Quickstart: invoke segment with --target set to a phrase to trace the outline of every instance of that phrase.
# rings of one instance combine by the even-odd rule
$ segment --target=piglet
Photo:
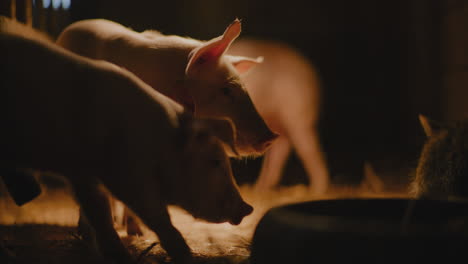
[[[253,39],[241,39],[231,46],[229,54],[253,57],[262,56],[265,60],[246,74],[241,76],[249,95],[258,111],[269,127],[281,136],[273,144],[270,150],[266,153],[260,174],[257,183],[259,189],[271,188],[279,182],[283,168],[292,147],[298,154],[309,176],[311,187],[316,194],[324,193],[329,185],[329,179],[327,167],[321,148],[317,128],[317,123],[319,116],[320,94],[320,84],[316,71],[308,60],[297,51],[283,43],[271,41],[265,41]]]
[[[234,182],[229,161],[220,139],[214,136],[213,127],[224,132],[217,131],[216,135],[225,135],[223,142],[232,142],[234,133],[231,123],[225,120],[205,120],[193,118],[191,114],[185,113],[182,106],[156,91],[128,71],[107,62],[88,59],[72,53],[54,44],[34,37],[37,32],[0,16],[0,56],[3,62],[0,71],[2,89],[0,119],[0,171],[25,168],[55,172],[65,176],[70,182],[82,210],[95,233],[95,237],[98,247],[103,254],[117,263],[130,263],[132,259],[113,227],[108,198],[109,193],[125,203],[151,229],[157,234],[163,247],[177,264],[191,262],[191,252],[180,232],[172,225],[166,208],[168,204],[180,206],[196,217],[215,223],[228,222],[238,225],[243,217],[251,213],[252,207],[243,201]]]
[[[246,71],[258,62],[254,59],[224,55],[233,41],[239,36],[241,29],[241,22],[237,19],[225,30],[224,34],[208,41],[201,41],[189,38],[172,35],[164,35],[159,32],[152,30],[141,32],[136,32],[117,23],[102,19],[79,21],[68,26],[59,36],[57,40],[58,44],[76,53],[87,57],[109,61],[129,70],[155,89],[175,100],[194,112],[196,116],[205,117],[227,118],[232,120],[237,130],[237,139],[235,143],[238,153],[227,152],[232,156],[258,155],[264,152],[276,135],[270,131],[254,107],[250,98],[244,88],[238,73]]]
[[[426,143],[424,145],[419,159],[415,177],[411,185],[411,191],[414,196],[422,198],[438,198],[445,199],[453,197],[460,198],[468,198],[468,120],[466,119],[457,121],[447,125],[440,124],[420,114],[419,119],[421,124],[427,137]]]

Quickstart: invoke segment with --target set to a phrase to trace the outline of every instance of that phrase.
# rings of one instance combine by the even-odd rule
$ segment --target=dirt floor
[[[75,227],[67,227],[52,225],[39,225],[30,224],[21,226],[5,225],[0,226],[0,237],[2,237],[2,248],[0,251],[0,263],[4,264],[15,263],[21,264],[26,263],[30,264],[35,263],[39,264],[84,263],[111,263],[102,257],[85,241],[80,238]],[[122,239],[132,255],[135,257],[136,263],[170,263],[169,259],[157,242],[150,240],[138,238],[131,238],[127,237]],[[219,255],[214,254],[210,255],[205,255],[197,253],[196,256],[196,263],[248,263],[248,256],[223,254]]]
[[[43,193],[35,200],[21,207],[16,206],[10,197],[6,196],[4,189],[0,189],[0,263],[24,264],[43,263],[53,264],[58,263],[110,263],[99,255],[92,245],[78,235],[76,225],[78,218],[78,207],[70,194],[69,187],[59,185],[52,188],[43,185]],[[245,200],[255,208],[254,213],[246,217],[240,225],[234,226],[227,224],[211,224],[197,220],[181,209],[173,207],[169,208],[172,222],[181,232],[194,253],[196,263],[225,263],[240,264],[249,263],[250,250],[249,246],[257,224],[264,214],[272,207],[297,202],[333,198],[376,197],[407,197],[404,188],[382,189],[378,185],[366,183],[358,186],[334,186],[326,195],[318,197],[310,194],[309,189],[303,185],[290,186],[266,192],[258,193],[249,185],[241,186],[241,193]],[[157,236],[147,228],[143,227],[143,237],[128,237],[121,229],[119,232],[125,244],[138,263],[170,263],[170,260],[158,243]]]

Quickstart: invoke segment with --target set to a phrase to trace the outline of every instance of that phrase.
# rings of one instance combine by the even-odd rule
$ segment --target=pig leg
[[[290,143],[289,143],[287,137],[281,136],[275,140],[270,148],[267,152],[264,157],[260,174],[255,186],[256,190],[261,191],[267,190],[272,188],[278,184],[280,180],[282,173],[288,159],[291,149]]]
[[[111,205],[112,214],[115,228],[118,229],[125,228],[125,208],[124,204],[113,197],[112,196],[108,198]]]
[[[80,207],[78,225],[78,233],[82,238],[84,240],[91,243],[97,249],[97,245],[95,239],[96,239],[94,233],[93,229],[90,224],[86,217],[82,207]]]
[[[133,214],[131,214],[128,208],[124,207],[123,210],[123,217],[125,226],[127,233],[127,235],[132,236],[141,236],[144,234],[143,233],[138,222],[136,218]]]
[[[307,173],[309,178],[311,190],[315,195],[323,194],[327,191],[329,184],[329,175],[324,156],[320,146],[319,137],[315,129],[303,127],[290,132],[291,134],[290,139]]]
[[[110,195],[109,200],[111,206],[111,210],[114,223],[114,227],[118,230],[125,229],[127,233],[127,235],[132,236],[142,236],[143,233],[134,215],[130,214],[128,209],[122,202]]]
[[[107,192],[98,183],[80,182],[73,182],[74,191],[82,210],[83,214],[80,216],[82,224],[85,216],[90,226],[94,231],[96,243],[100,251],[108,258],[113,260],[118,263],[132,263],[132,258],[123,244],[113,226],[112,215]]]
[[[169,215],[166,208],[166,210],[158,212],[152,211],[154,212],[147,211],[144,218],[147,219],[147,224],[158,236],[162,246],[176,263],[186,264],[187,263],[192,263],[192,258],[191,251],[189,247],[186,243],[180,232],[174,227],[170,221]]]
[[[175,263],[192,263],[192,258],[191,251],[181,234],[172,224],[167,210],[167,206],[161,202],[161,197],[159,197],[156,190],[142,188],[144,189],[130,191],[133,195],[124,201],[144,222],[150,229],[156,233],[162,246]]]

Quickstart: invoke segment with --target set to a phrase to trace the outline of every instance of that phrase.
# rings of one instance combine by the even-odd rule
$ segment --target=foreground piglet
[[[440,125],[420,114],[419,119],[427,137],[428,137],[421,154],[418,164],[414,181],[412,183],[412,192],[416,197],[435,198],[439,198],[446,199],[451,197],[468,198],[468,120],[461,120],[448,125]]]
[[[250,155],[263,153],[275,136],[268,128],[254,107],[247,93],[243,88],[238,73],[246,71],[258,61],[241,57],[226,56],[224,54],[234,40],[239,36],[241,29],[240,21],[236,20],[227,28],[223,35],[206,42],[172,35],[168,36],[155,31],[136,32],[112,21],[100,19],[77,21],[65,29],[56,40],[58,44],[78,54],[92,58],[107,60],[129,70],[155,89],[180,103],[189,109],[193,110],[196,116],[227,118],[233,121],[237,130],[237,136],[236,147],[240,155]],[[234,157],[234,152],[228,152]]]
[[[329,183],[328,171],[320,145],[318,132],[316,127],[319,115],[319,81],[315,70],[307,59],[290,47],[284,44],[276,42],[251,39],[241,39],[231,45],[230,54],[252,57],[263,56],[265,60],[246,74],[241,76],[248,92],[255,106],[270,128],[275,132],[280,134],[280,138],[275,142],[265,156],[260,175],[257,184],[258,188],[263,189],[272,187],[279,182],[284,165],[287,160],[292,146],[298,154],[309,176],[311,187],[317,193],[324,193]]]
[[[3,63],[0,69],[2,95],[0,99],[1,110],[0,115],[0,173],[18,168],[26,168],[51,171],[64,175],[72,185],[78,202],[95,232],[97,243],[102,253],[118,263],[127,263],[132,260],[113,227],[108,198],[109,192],[123,202],[137,214],[147,226],[155,232],[169,255],[178,263],[189,262],[191,258],[190,250],[180,233],[171,223],[166,206],[172,204],[180,206],[195,216],[213,222],[229,222],[236,225],[253,209],[243,201],[233,180],[229,161],[220,140],[212,135],[211,127],[228,132],[217,132],[218,136],[226,134],[225,142],[232,141],[233,132],[231,124],[227,121],[194,119],[183,111],[183,107],[156,91],[129,72],[109,63],[90,60],[67,51],[36,36],[37,32],[0,16],[0,57]]]

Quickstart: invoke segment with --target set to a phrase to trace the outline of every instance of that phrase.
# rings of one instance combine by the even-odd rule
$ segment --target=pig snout
[[[244,202],[242,202],[239,209],[238,214],[234,215],[228,222],[233,225],[239,225],[242,221],[245,216],[247,216],[253,212],[253,207],[248,204]]]

